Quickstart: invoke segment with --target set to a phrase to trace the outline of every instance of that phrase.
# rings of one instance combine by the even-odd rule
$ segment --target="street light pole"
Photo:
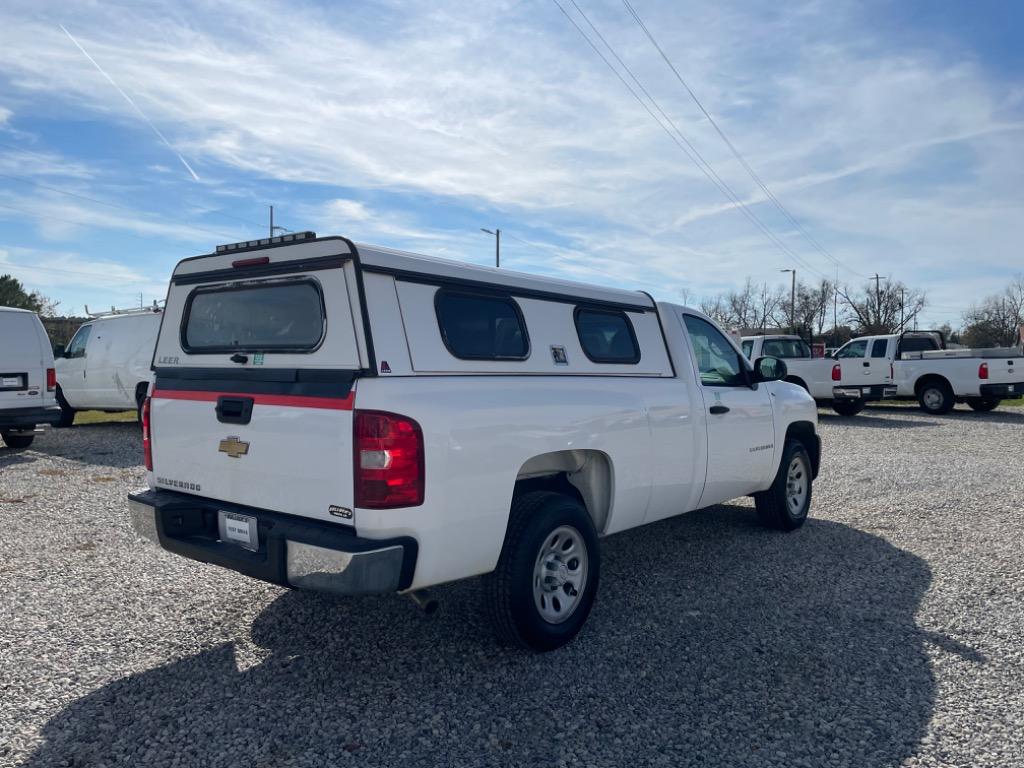
[[[785,273],[791,273],[792,277],[791,286],[791,309],[790,313],[791,327],[791,332],[796,333],[795,318],[795,291],[796,269],[781,269],[780,272]]]
[[[481,228],[482,232],[495,236],[495,264],[496,268],[500,268],[500,228],[493,231],[485,228]]]

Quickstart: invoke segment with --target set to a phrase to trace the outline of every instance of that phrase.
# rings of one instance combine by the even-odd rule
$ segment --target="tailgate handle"
[[[245,397],[236,397],[220,396],[217,401],[216,412],[219,423],[248,424],[251,419],[251,415],[254,402],[253,398]]]

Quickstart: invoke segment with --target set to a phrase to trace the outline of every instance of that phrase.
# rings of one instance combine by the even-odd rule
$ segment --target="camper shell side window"
[[[580,344],[587,358],[593,363],[618,364],[637,364],[642,358],[632,324],[627,314],[623,311],[583,306],[577,306],[574,311],[574,322]]]
[[[522,312],[518,304],[510,295],[481,293],[442,288],[435,293],[434,304],[439,328],[444,345],[454,357],[464,360],[527,360],[530,354],[530,342]]]

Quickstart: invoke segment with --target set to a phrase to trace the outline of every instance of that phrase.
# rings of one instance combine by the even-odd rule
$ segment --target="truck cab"
[[[811,347],[799,336],[776,334],[744,337],[742,341],[743,349],[748,358],[770,355],[786,361],[788,372],[785,380],[804,388],[820,403],[830,405],[839,415],[852,416],[861,411],[867,402],[894,397],[896,393],[890,366],[881,364],[870,356],[873,350],[862,344],[848,343],[828,357],[814,357]]]

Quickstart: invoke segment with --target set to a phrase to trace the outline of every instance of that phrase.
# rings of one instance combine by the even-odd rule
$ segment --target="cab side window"
[[[745,356],[749,359],[752,354],[754,341],[750,340],[743,340],[742,343],[742,351]]]
[[[873,342],[871,356],[873,358],[885,358],[888,344],[888,340],[884,339],[878,339]]]
[[[865,357],[868,342],[866,339],[848,343],[838,351],[836,356],[838,359],[861,358]]]
[[[747,382],[744,368],[739,354],[722,333],[704,319],[684,314],[683,319],[695,353],[701,382],[707,386],[746,386]]]
[[[86,347],[92,326],[90,325],[83,325],[76,333],[69,344],[65,353],[65,357],[70,358],[84,358],[86,355]]]

